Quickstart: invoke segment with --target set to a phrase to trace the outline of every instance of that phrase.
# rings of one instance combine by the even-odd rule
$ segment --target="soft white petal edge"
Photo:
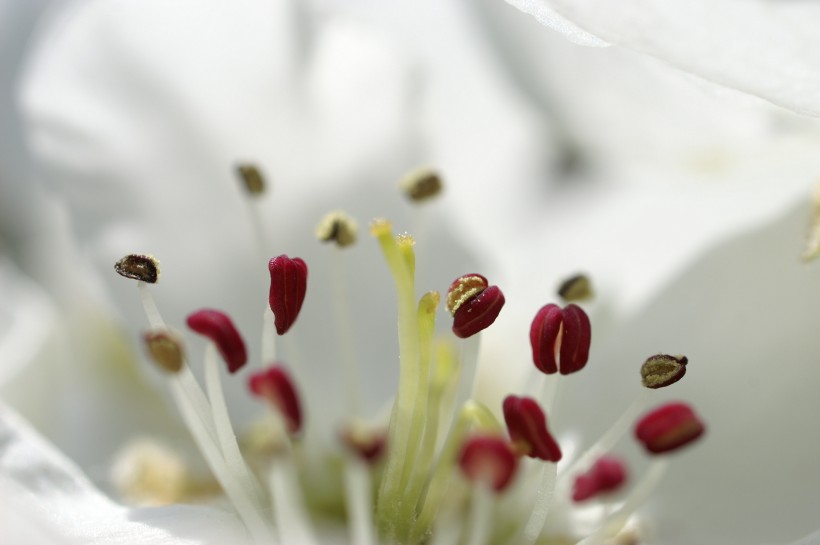
[[[81,543],[86,544],[185,545],[242,542],[244,533],[236,517],[228,512],[212,508],[189,506],[143,509],[130,509],[117,505],[100,493],[75,465],[41,437],[20,417],[0,402],[0,495],[3,499],[3,508],[0,517],[0,543]]]
[[[548,7],[538,0],[505,0],[510,4],[524,12],[531,15],[542,24],[563,34],[572,42],[581,45],[591,47],[607,47],[611,44],[592,34],[580,28],[576,25],[559,14],[554,10]]]
[[[511,4],[531,14],[548,27],[566,33],[569,39],[576,42],[577,28],[609,42],[647,54],[673,66],[718,84],[745,92],[802,114],[820,116],[820,72],[817,68],[817,56],[820,46],[818,34],[812,30],[820,18],[820,6],[810,2],[772,2],[760,0],[694,0],[684,3],[672,3],[661,0],[602,2],[598,0],[507,0]],[[551,10],[571,21],[572,27],[554,23],[545,10]]]
[[[54,310],[46,295],[30,280],[24,276],[10,260],[0,256],[0,299],[4,302],[0,311],[0,373],[0,386],[9,381],[30,362],[41,348],[55,320]]]

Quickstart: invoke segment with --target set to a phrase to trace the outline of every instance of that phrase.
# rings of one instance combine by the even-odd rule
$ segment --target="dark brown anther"
[[[115,263],[114,267],[116,272],[124,277],[152,284],[157,282],[160,274],[159,261],[151,255],[129,254]]]
[[[252,164],[244,163],[236,166],[236,171],[245,188],[249,194],[255,196],[263,194],[266,189],[266,185],[264,177],[258,167]]]
[[[656,354],[650,357],[645,361],[641,368],[641,374],[643,386],[654,389],[662,388],[673,384],[681,379],[686,374],[686,367],[688,360],[687,356],[677,355]]]

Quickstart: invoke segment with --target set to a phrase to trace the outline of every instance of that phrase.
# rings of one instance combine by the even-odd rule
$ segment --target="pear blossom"
[[[717,169],[685,166],[691,135],[657,146],[664,152],[649,162],[635,145],[640,132],[628,123],[568,135],[560,119],[530,119],[537,106],[512,87],[516,70],[485,54],[502,19],[487,23],[464,3],[417,2],[390,10],[364,1],[342,8],[332,2],[319,3],[330,17],[297,3],[245,1],[229,6],[111,1],[70,3],[50,11],[29,61],[21,97],[30,153],[71,212],[76,237],[132,341],[140,338],[146,323],[131,284],[111,274],[111,265],[126,252],[143,251],[160,255],[164,273],[152,292],[172,325],[199,306],[228,309],[250,338],[251,361],[264,360],[265,264],[273,254],[300,252],[311,266],[311,283],[299,323],[276,346],[277,357],[302,361],[293,369],[307,412],[304,492],[313,502],[339,501],[329,464],[338,410],[374,414],[394,390],[399,370],[390,364],[403,349],[386,317],[395,314],[390,283],[376,245],[361,242],[344,251],[350,319],[334,320],[332,308],[341,298],[329,279],[314,281],[323,270],[331,280],[340,263],[311,237],[312,227],[328,210],[343,207],[362,220],[388,213],[397,225],[417,224],[418,287],[444,286],[466,270],[480,270],[504,288],[508,306],[483,336],[477,398],[492,407],[529,377],[528,321],[567,275],[586,268],[597,289],[589,310],[596,333],[589,364],[550,410],[550,425],[572,460],[602,432],[638,388],[639,362],[661,350],[686,352],[693,362],[673,394],[696,402],[711,431],[698,447],[673,459],[666,478],[631,521],[645,543],[792,543],[817,528],[811,509],[815,502],[812,380],[813,272],[795,262],[807,213],[793,202],[806,194],[818,160],[802,154],[816,144],[815,126],[801,118],[762,106],[742,111],[620,51],[597,62],[618,62],[665,98],[686,96],[725,114],[708,140],[732,146]],[[248,527],[231,505],[135,509],[108,500],[75,466],[4,406],[0,425],[0,493],[15,499],[5,536],[48,542],[190,543],[239,541]],[[445,174],[446,189],[426,219],[400,203],[395,183],[420,162],[433,164]],[[576,511],[557,493],[542,535],[581,538],[592,533],[602,513]],[[158,397],[167,379],[143,370],[131,394],[167,422],[145,428],[165,435],[176,416]],[[566,144],[579,147],[604,170],[540,189],[537,180],[553,178]],[[257,164],[272,188],[255,200],[242,193],[231,168],[248,160]],[[129,402],[110,391],[108,403],[95,405],[83,423],[106,421],[122,437],[129,432],[121,409]],[[224,383],[234,422],[248,422],[259,409],[240,381]],[[334,334],[361,352],[359,395],[339,386],[358,374],[337,362]],[[580,21],[554,23],[584,44],[614,40]],[[514,483],[502,513],[529,501],[536,491]],[[77,442],[95,446],[76,428],[67,428],[76,445],[65,449],[93,471]],[[799,126],[786,135],[765,129],[772,118]],[[501,33],[496,47],[512,49],[524,33]],[[436,515],[446,529],[463,530],[444,509]],[[774,459],[801,473],[796,481],[771,466]],[[583,130],[595,125],[575,110],[573,119]],[[643,104],[635,104],[635,126],[644,124]],[[192,344],[191,362],[202,360],[203,347]],[[100,339],[107,333],[88,322],[87,333]],[[569,62],[584,55],[562,43]],[[473,504],[488,500],[477,483]],[[345,539],[337,527],[321,539]],[[746,126],[758,129],[748,138],[737,138]],[[622,130],[631,136],[627,144],[612,136]],[[530,96],[547,91],[530,81]],[[411,90],[430,85],[422,99]],[[703,115],[692,124],[710,127]],[[798,411],[782,407],[797,400]]]

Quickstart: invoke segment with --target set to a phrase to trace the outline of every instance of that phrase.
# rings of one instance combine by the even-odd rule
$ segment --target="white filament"
[[[346,504],[348,512],[350,537],[351,545],[376,545],[376,538],[372,515],[372,498],[370,469],[365,462],[352,456],[346,461],[345,472],[345,484]]]
[[[532,511],[528,520],[518,537],[517,545],[530,545],[534,544],[543,530],[555,490],[555,486],[557,471],[557,465],[553,463],[545,463],[542,472]]]

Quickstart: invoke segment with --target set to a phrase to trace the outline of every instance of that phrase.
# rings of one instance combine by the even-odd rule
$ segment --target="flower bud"
[[[585,366],[588,360],[591,337],[591,327],[589,319],[584,311],[576,305],[570,304],[563,309],[554,304],[548,304],[541,308],[533,320],[530,333],[533,361],[537,368],[547,374],[561,373],[565,375],[579,371]]]
[[[559,446],[547,429],[546,415],[534,399],[526,397],[519,397],[510,395],[503,401],[503,414],[513,446],[531,458],[537,458],[551,462],[557,462],[561,459],[562,454]]]
[[[497,492],[504,490],[511,482],[518,466],[518,458],[511,449],[507,442],[496,436],[474,436],[467,440],[461,452],[459,459],[459,465],[464,474],[472,481],[484,482]]]
[[[467,338],[489,327],[496,319],[505,302],[504,295],[497,286],[489,286],[486,278],[477,274],[469,274],[458,278],[450,286],[447,297],[447,307],[454,318],[452,329],[455,335],[461,338]]]
[[[614,492],[620,488],[626,480],[627,474],[625,464],[620,460],[612,456],[602,456],[587,472],[576,477],[574,484],[572,498],[575,503],[587,500],[599,495]]]
[[[677,402],[670,402],[653,410],[640,419],[635,428],[635,436],[644,446],[649,453],[659,454],[676,450],[698,439],[705,432],[705,426],[688,404]]]
[[[297,434],[301,429],[303,420],[300,400],[289,374],[282,366],[274,365],[265,370],[254,373],[249,377],[249,390],[254,396],[262,398],[280,413],[290,434]]]
[[[210,309],[202,309],[187,316],[186,324],[194,331],[209,338],[216,346],[228,366],[229,373],[234,373],[243,367],[247,361],[247,354],[244,342],[228,315],[218,310]]]
[[[281,255],[270,260],[268,265],[271,279],[269,298],[269,304],[275,318],[275,327],[279,335],[285,334],[297,319],[305,297],[308,270],[304,261],[299,258],[290,258],[286,255]]]

